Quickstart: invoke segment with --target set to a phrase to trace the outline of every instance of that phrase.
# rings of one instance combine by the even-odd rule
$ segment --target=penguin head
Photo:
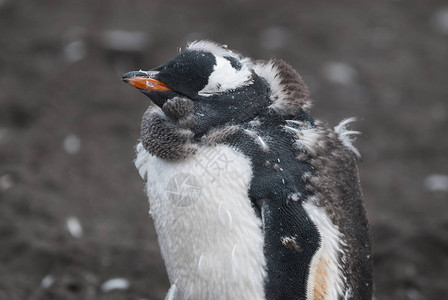
[[[230,50],[226,47],[209,41],[198,41],[190,44],[186,50],[164,64],[149,71],[134,71],[124,74],[122,80],[137,88],[151,99],[153,103],[163,110],[166,103],[177,97],[187,98],[193,103],[194,111],[194,124],[191,129],[198,136],[204,134],[209,130],[224,124],[237,124],[246,122],[261,114],[265,114],[273,110],[282,111],[281,107],[273,105],[282,96],[287,96],[288,92],[280,93],[284,88],[286,82],[280,73],[287,73],[291,68],[293,74],[298,74],[287,64],[288,70],[281,70],[279,61],[254,61]]]

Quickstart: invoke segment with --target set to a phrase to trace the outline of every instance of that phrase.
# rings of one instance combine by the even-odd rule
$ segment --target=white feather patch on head
[[[339,257],[342,252],[343,255],[343,243],[341,243],[342,235],[339,231],[338,227],[333,224],[323,208],[315,205],[313,199],[303,204],[304,208],[311,220],[316,226],[321,237],[321,245],[313,258],[311,263],[307,288],[307,299],[314,300],[314,295],[324,296],[318,299],[328,300],[337,299],[344,294],[344,289],[345,285],[343,273],[340,266]]]
[[[278,75],[279,71],[274,65],[272,60],[267,62],[259,63],[253,65],[253,69],[255,73],[266,80],[270,84],[271,90],[271,100],[275,102],[275,100],[280,99],[286,96],[281,84],[280,79]]]
[[[356,139],[357,138],[353,137],[362,133],[358,131],[351,131],[347,129],[347,126],[351,123],[357,120],[355,119],[357,118],[350,118],[342,120],[337,126],[333,127],[335,131],[338,135],[339,140],[360,159],[361,156],[358,150],[354,147],[353,143]]]
[[[202,41],[196,41],[192,42],[187,45],[187,50],[191,50],[208,52],[216,56],[224,57],[226,56],[230,56],[235,58],[241,61],[242,63],[249,59],[243,57],[239,54],[234,52],[229,49],[228,49],[226,45],[220,45],[216,43],[210,41],[204,40],[200,40]]]
[[[236,89],[245,86],[247,86],[253,83],[251,70],[246,66],[242,64],[242,68],[239,70],[235,69],[231,64],[230,61],[220,56],[215,55],[216,63],[213,71],[209,77],[207,85],[197,94],[208,97],[218,93]]]
[[[270,86],[271,92],[271,101],[274,103],[269,107],[274,110],[279,111],[283,111],[288,104],[284,101],[289,97],[288,91],[288,87],[284,84],[282,82],[281,72],[273,59],[268,61],[263,61],[255,62],[252,67],[256,74],[263,78],[267,81]],[[311,101],[307,101],[301,104],[302,109],[308,110],[311,109],[312,105]]]
[[[218,93],[236,89],[245,86],[247,86],[253,83],[251,70],[252,64],[251,59],[243,56],[230,50],[224,45],[220,45],[210,41],[206,41],[195,41],[187,45],[187,50],[192,51],[201,51],[210,53],[214,55],[216,59],[216,64],[212,73],[209,78],[208,84],[199,92],[199,95],[208,97]],[[231,57],[240,62],[241,66],[240,70],[235,69],[230,62],[224,57]]]

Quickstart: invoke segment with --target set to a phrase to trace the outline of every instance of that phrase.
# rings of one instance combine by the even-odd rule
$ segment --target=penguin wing
[[[232,133],[227,142],[239,151],[244,153],[251,160],[252,170],[252,178],[249,190],[249,195],[256,210],[262,219],[264,238],[264,254],[266,259],[267,275],[265,282],[266,299],[306,299],[308,282],[311,262],[320,245],[320,236],[318,230],[308,215],[303,205],[304,200],[310,196],[305,187],[304,174],[310,173],[312,169],[309,164],[298,161],[291,142],[291,137],[278,126],[273,126],[267,119],[265,128],[262,119],[256,131],[242,127],[238,128],[232,128]],[[215,136],[222,136],[215,131]],[[226,130],[222,130],[223,135]]]
[[[320,238],[319,233],[316,227],[309,218],[307,213],[300,202],[291,201],[288,203],[279,199],[265,199],[261,201],[261,212],[263,224],[265,247],[264,248],[268,273],[265,286],[266,295],[266,299],[306,299],[308,285],[312,260],[320,245]]]

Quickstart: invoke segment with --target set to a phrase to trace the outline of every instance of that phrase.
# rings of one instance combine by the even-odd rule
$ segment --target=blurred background
[[[118,1],[0,0],[0,299],[17,300],[64,299],[163,299],[169,286],[143,190],[143,183],[133,165],[134,147],[138,138],[141,117],[148,105],[148,99],[136,90],[122,83],[119,76],[130,70],[149,69],[165,62],[189,41],[200,39],[215,40],[252,57],[266,59],[274,56],[286,60],[297,69],[309,86],[315,103],[313,115],[333,126],[345,117],[358,116],[360,121],[353,126],[364,133],[356,143],[363,157],[359,164],[373,241],[377,299],[448,299],[448,4],[444,1],[219,1]]]

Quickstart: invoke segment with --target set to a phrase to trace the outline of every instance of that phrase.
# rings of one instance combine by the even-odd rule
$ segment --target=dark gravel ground
[[[168,283],[151,222],[148,218],[148,204],[143,192],[143,184],[132,163],[141,117],[148,104],[144,96],[120,82],[121,73],[136,69],[148,69],[164,62],[189,40],[206,38],[221,42],[250,56],[259,58],[280,57],[296,67],[310,87],[315,104],[314,115],[334,126],[344,117],[357,116],[361,119],[355,126],[365,134],[356,142],[363,157],[360,170],[373,237],[377,299],[448,299],[448,102],[448,7],[445,1],[325,1],[301,3],[297,1],[117,1],[27,1],[0,0],[0,300],[79,299],[163,299]],[[130,286],[125,290],[103,291],[102,284],[112,278],[124,278]],[[67,228],[67,220],[79,220],[83,234],[75,238]]]

